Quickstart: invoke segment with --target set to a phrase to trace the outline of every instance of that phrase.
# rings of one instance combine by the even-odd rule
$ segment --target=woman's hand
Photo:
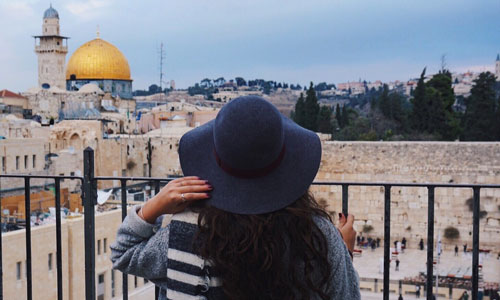
[[[167,214],[174,214],[183,211],[192,202],[210,198],[209,192],[212,190],[212,186],[206,180],[202,180],[195,176],[189,176],[176,179],[169,182],[166,186],[162,188],[158,194],[144,204],[141,210],[138,212],[139,216],[147,222],[153,224],[160,215]]]
[[[353,227],[354,220],[354,216],[350,213],[347,217],[343,214],[339,212],[340,221],[339,219],[339,224],[338,228],[347,247],[350,252],[352,253],[354,249],[356,236],[356,232]]]

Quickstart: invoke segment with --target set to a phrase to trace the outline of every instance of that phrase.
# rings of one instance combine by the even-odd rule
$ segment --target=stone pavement
[[[399,255],[400,264],[399,271],[395,271],[395,260],[391,261],[390,276],[390,280],[398,280],[407,277],[418,276],[419,272],[425,269],[427,253],[426,250],[409,249]],[[373,251],[370,249],[363,249],[362,255],[354,257],[354,265],[358,273],[361,278],[378,278],[381,285],[383,281],[383,273],[378,271],[383,267],[383,246]],[[454,251],[445,251],[441,254],[439,269],[448,270],[457,266],[472,266],[472,255],[459,252],[459,256],[454,256]],[[483,266],[483,276],[485,281],[490,282],[500,282],[500,260],[496,260],[496,253],[489,255],[481,255],[480,260]],[[382,294],[370,292],[362,291],[362,299],[373,300],[378,299],[382,299]],[[398,300],[398,295],[391,293],[390,299]],[[416,299],[414,296],[404,295],[404,299]]]
[[[420,271],[425,270],[427,254],[426,250],[421,251],[416,249],[409,249],[399,255],[400,262],[399,271],[395,271],[395,260],[391,261],[390,280],[397,280],[418,275]],[[383,274],[379,272],[383,258],[383,247],[379,247],[373,253],[371,249],[364,249],[361,256],[354,257],[354,265],[360,277],[383,279]],[[500,260],[496,260],[496,253],[488,255],[480,255],[480,261],[483,265],[483,276],[485,281],[490,282],[500,282]],[[454,251],[443,251],[441,256],[439,268],[441,269],[448,270],[456,266],[472,266],[472,256],[470,253],[465,255],[461,251],[458,256],[454,256]]]

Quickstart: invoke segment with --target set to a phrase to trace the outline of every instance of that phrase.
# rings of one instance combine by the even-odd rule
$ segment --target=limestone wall
[[[321,165],[316,181],[369,182],[466,183],[500,184],[500,143],[426,142],[324,142]],[[427,236],[427,188],[395,188],[391,189],[391,238],[400,240],[403,236],[410,240],[410,247],[417,247],[418,240]],[[449,248],[467,243],[470,248],[472,244],[472,213],[465,201],[472,197],[471,189],[450,189],[438,188],[435,192],[435,232],[442,235],[446,226],[453,226],[460,231],[460,240],[449,241],[443,238],[443,243]],[[357,220],[357,231],[361,231],[364,224],[372,225],[374,229],[369,235],[383,237],[384,191],[382,187],[349,187],[349,211],[354,214]],[[481,211],[488,213],[480,222],[480,238],[481,246],[500,251],[500,189],[482,189],[481,194]],[[341,187],[314,186],[318,200],[328,204],[328,210],[336,215],[341,209]]]

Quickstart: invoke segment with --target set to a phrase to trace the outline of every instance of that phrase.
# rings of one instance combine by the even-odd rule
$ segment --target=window
[[[106,253],[107,251],[107,238],[104,238],[103,241],[103,252]]]
[[[48,256],[48,270],[51,271],[52,269],[53,253],[49,253]]]
[[[20,280],[21,278],[22,261],[21,263],[20,261],[16,263],[16,276],[17,280]]]
[[[148,175],[148,164],[144,163],[146,164],[143,164],[143,177],[147,177]]]
[[[115,270],[111,270],[111,296],[113,297],[117,296],[115,294]]]
[[[98,240],[97,243],[97,254],[100,255],[101,253],[101,240]]]
[[[24,169],[28,169],[28,155],[25,155],[24,158]]]
[[[18,156],[16,156],[16,170],[19,170],[19,163],[20,157]]]
[[[73,172],[70,172],[70,176],[75,176],[75,172],[71,171]]]
[[[104,273],[98,275],[98,279],[97,296],[97,300],[104,300],[104,293],[105,289],[104,282]]]
[[[64,176],[64,173],[60,173],[59,176]],[[62,182],[64,182],[64,179],[59,180]]]
[[[32,158],[32,166],[34,170],[36,167],[36,155],[33,155]]]

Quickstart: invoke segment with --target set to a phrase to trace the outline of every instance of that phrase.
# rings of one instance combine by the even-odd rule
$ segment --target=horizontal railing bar
[[[396,186],[401,187],[424,187],[445,188],[500,188],[500,184],[457,184],[435,183],[404,183],[382,182],[375,182],[371,183],[361,182],[313,182],[312,185],[337,185],[360,186],[383,186],[390,185],[394,187]]]
[[[394,187],[423,187],[446,188],[500,188],[500,184],[465,184],[443,183],[408,183],[386,182],[350,182],[332,181],[330,182],[319,181],[311,183],[314,185],[332,185],[363,186],[383,186],[390,185]],[[180,177],[140,177],[96,176],[92,180],[122,180],[124,179],[128,181],[156,181],[167,182]],[[51,179],[60,178],[58,179],[83,180],[83,177],[79,176],[46,175],[15,174],[0,174],[0,178],[4,177],[7,178],[28,178]]]
[[[177,178],[166,177],[168,178],[162,177],[123,177],[103,176],[96,176],[92,178],[97,181],[102,180],[118,180],[137,181],[161,181],[165,182],[170,181],[175,179]]]
[[[10,178],[30,178],[49,179],[62,179],[79,180],[83,180],[83,177],[79,176],[74,176],[54,175],[39,175],[21,174],[0,174],[0,179],[1,177]]]

